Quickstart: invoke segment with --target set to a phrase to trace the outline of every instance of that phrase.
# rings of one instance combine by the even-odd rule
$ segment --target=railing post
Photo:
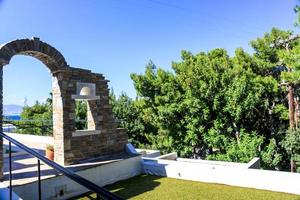
[[[40,161],[38,158],[38,190],[39,200],[41,200],[41,178],[40,165]]]
[[[10,200],[12,200],[12,163],[11,148],[11,143],[9,140],[9,186],[10,184],[9,188],[10,194],[9,192],[10,198]]]
[[[99,194],[96,194],[96,200],[100,200],[101,198]]]
[[[37,152],[31,149],[23,144],[12,138],[0,131],[0,136],[9,141],[9,165],[10,193],[10,199],[12,199],[12,164],[11,147],[11,143],[12,143],[30,154],[38,159],[38,175],[39,199],[41,199],[41,178],[40,161],[48,165],[72,180],[87,188],[91,191],[99,194],[101,194],[97,197],[101,199],[107,199],[122,200],[124,199],[110,192],[105,189],[86,179],[78,175],[72,171],[48,159]]]

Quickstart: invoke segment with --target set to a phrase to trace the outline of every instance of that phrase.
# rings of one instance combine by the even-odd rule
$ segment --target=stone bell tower
[[[109,95],[108,82],[102,74],[93,73],[89,70],[71,67],[68,65],[63,56],[58,50],[36,37],[31,39],[25,39],[15,40],[0,46],[0,117],[0,128],[2,132],[3,95],[3,67],[9,64],[11,59],[15,55],[24,55],[33,57],[41,61],[49,70],[52,77],[53,109],[53,133],[54,141],[55,161],[63,165],[66,165],[79,162],[79,161],[99,156],[120,153],[124,151],[128,140],[126,130],[117,128],[117,123],[112,114],[112,108],[109,102]],[[76,101],[86,101],[87,105],[87,129],[83,130],[76,130],[75,125],[75,113]],[[2,170],[3,162],[3,153],[0,147],[0,167]],[[3,143],[2,138],[0,138],[1,145]]]

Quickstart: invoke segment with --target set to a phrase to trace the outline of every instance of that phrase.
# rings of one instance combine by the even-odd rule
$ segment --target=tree
[[[75,107],[75,126],[76,130],[80,130],[87,129],[87,101],[76,101],[75,104],[76,104]]]
[[[37,100],[33,106],[25,106],[22,111],[20,115],[22,120],[18,121],[9,122],[13,124],[17,127],[17,132],[25,134],[44,135],[53,135],[53,123],[52,116],[53,118],[52,109],[52,93],[50,93],[50,97],[48,97],[45,103],[41,103]],[[75,113],[76,115],[75,123],[76,129],[85,129],[87,126],[87,105],[86,101],[76,101]]]
[[[280,81],[280,85],[288,92],[287,99],[289,119],[289,128],[291,129],[298,128],[299,118],[299,97],[298,87],[300,79],[300,54],[299,35],[293,36],[293,33],[290,31],[281,31],[277,29],[273,29],[270,34],[266,34],[264,38],[258,40],[252,43],[257,52],[256,56],[261,60],[262,60],[270,66],[275,66],[273,65],[281,66],[282,71],[279,76]],[[295,167],[293,166],[295,162],[292,159],[290,162],[292,172]],[[282,105],[278,105],[277,108],[282,107],[283,109]],[[267,48],[270,51],[266,51]],[[280,138],[281,140],[284,138]]]
[[[21,113],[21,120],[17,122],[14,122],[17,127],[17,132],[20,133],[26,134],[45,135],[52,135],[53,130],[52,127],[52,105],[50,100],[46,100],[48,101],[45,103],[41,103],[37,101],[36,102],[33,106],[26,106],[24,107],[22,112]]]
[[[181,156],[192,157],[207,157],[213,159],[222,157],[227,160],[246,162],[249,156],[244,160],[239,156],[229,156],[230,152],[240,146],[240,151],[249,152],[255,152],[253,155],[257,156],[259,147],[263,142],[263,138],[254,134],[261,132],[260,128],[270,132],[269,123],[264,123],[268,118],[268,110],[270,106],[269,97],[275,96],[278,91],[277,82],[275,78],[271,77],[265,77],[253,71],[261,68],[256,61],[241,49],[237,49],[235,57],[230,58],[225,50],[221,49],[216,49],[206,53],[202,52],[198,54],[194,55],[186,51],[182,51],[182,61],[177,63],[173,63],[173,67],[175,74],[168,72],[156,67],[152,62],[148,64],[144,75],[131,74],[138,96],[138,101],[141,102],[141,109],[145,127],[152,127],[151,132],[147,133],[149,140],[153,146],[163,151],[177,151]],[[254,145],[243,145],[247,143],[241,142],[241,137],[246,138],[251,138],[256,141]]]
[[[179,104],[181,96],[181,88],[178,81],[172,73],[165,71],[161,69],[157,69],[153,62],[149,62],[146,68],[145,75],[132,74],[131,76],[138,94],[137,103],[136,105],[140,111],[141,117],[143,121],[145,129],[145,135],[153,148],[157,148],[165,152],[177,150],[179,154],[192,154],[194,146],[189,144],[191,144],[194,136],[190,135],[185,135],[186,130],[183,112],[185,112],[185,107]]]
[[[129,142],[133,143],[136,146],[140,147],[149,143],[145,135],[144,134],[144,127],[139,113],[140,113],[136,105],[139,102],[135,102],[124,93],[122,93],[117,99],[112,89],[112,91],[110,94],[110,99],[112,106],[114,116],[116,117],[119,122],[119,127],[126,128],[128,136],[129,136]]]
[[[295,26],[298,26],[299,28],[300,22],[300,6],[298,5],[296,5],[294,9],[294,11],[297,15],[297,20],[296,18]]]
[[[273,169],[280,170],[280,164],[283,160],[284,155],[283,152],[278,144],[276,144],[276,140],[273,138],[269,140],[269,144],[267,145],[262,153],[261,157],[263,162],[263,167],[269,169]]]
[[[299,128],[295,129],[297,128],[292,129],[290,128],[287,132],[286,138],[282,141],[282,144],[285,149],[290,157],[291,162],[296,162],[300,163],[300,130]],[[291,164],[291,172],[293,172],[296,170],[294,168],[297,166],[292,163]],[[299,173],[300,171],[300,167],[299,167],[296,169]]]
[[[251,42],[254,52],[253,56],[241,49],[237,49],[234,56],[230,57],[224,49],[217,49],[207,52],[201,52],[197,54],[193,54],[187,51],[182,51],[182,61],[172,63],[173,73],[156,67],[151,60],[147,66],[144,74],[132,74],[131,77],[134,82],[138,97],[134,102],[140,112],[141,121],[147,141],[153,148],[157,148],[164,152],[177,151],[180,156],[191,157],[199,157],[211,159],[246,162],[254,156],[261,156],[264,167],[275,169],[286,169],[288,165],[285,148],[280,144],[285,138],[289,120],[288,101],[285,88],[278,86],[284,81],[292,81],[287,77],[292,76],[294,81],[298,80],[297,72],[298,54],[298,44],[296,40],[291,43],[289,54],[286,54],[286,49],[279,43],[288,39],[292,36],[292,32],[272,28],[271,32]],[[287,72],[285,66],[290,66],[293,70]]]

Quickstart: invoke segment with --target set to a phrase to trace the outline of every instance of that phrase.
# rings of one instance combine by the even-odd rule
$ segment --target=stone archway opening
[[[29,56],[17,55],[11,59],[10,64],[3,67],[3,105],[11,104],[23,106],[29,106],[34,105],[38,100],[39,103],[44,102],[49,98],[51,98],[51,93],[52,77],[47,67],[41,62],[35,58]]]
[[[3,129],[4,132],[8,132],[17,133],[38,135],[49,136],[53,136],[52,103],[52,87],[51,89],[52,81],[52,77],[45,65],[37,59],[29,56],[15,55],[11,60],[9,64],[3,67],[3,113],[4,119],[3,123],[7,124]],[[46,140],[42,143],[36,143],[40,148],[48,144],[52,144],[53,139],[49,139],[48,143]],[[24,111],[21,119],[21,111]]]
[[[53,78],[52,79],[52,87],[53,121],[53,138],[63,138],[58,136],[63,134],[63,117],[61,116],[63,112],[63,105],[62,94],[61,90],[62,86],[59,83],[58,71],[68,70],[68,66],[64,58],[60,52],[50,45],[39,40],[39,38],[33,38],[29,39],[16,40],[8,43],[4,45],[0,46],[0,56],[1,78],[1,88],[0,86],[1,94],[0,100],[1,108],[1,115],[2,117],[3,103],[3,68],[4,66],[9,64],[12,58],[17,55],[22,55],[29,56],[35,58],[43,63],[48,69]],[[61,146],[63,146],[63,139],[55,141],[54,147],[56,150],[56,155],[55,160],[64,164],[62,161],[64,160]],[[2,132],[2,125],[0,128]],[[2,118],[1,120],[1,126],[2,124]]]

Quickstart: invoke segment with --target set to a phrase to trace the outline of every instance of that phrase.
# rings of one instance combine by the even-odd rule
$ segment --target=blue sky
[[[102,73],[110,81],[110,85],[118,95],[123,91],[132,97],[136,97],[133,83],[129,77],[130,73],[143,73],[147,62],[151,59],[158,66],[171,71],[171,61],[180,61],[180,51],[184,49],[194,53],[210,50],[214,48],[225,48],[232,55],[237,47],[242,47],[250,52],[249,41],[261,36],[273,27],[278,27],[284,29],[294,29],[293,25],[296,17],[293,11],[296,0],[254,0],[250,1],[230,0],[214,0],[210,1],[198,0],[69,0],[62,1],[56,0],[27,0],[20,1],[0,0],[0,44],[19,38],[29,38],[35,36],[57,48],[64,56],[69,64],[74,67],[86,68],[98,73]],[[22,104],[25,97],[30,105],[36,100],[42,101],[47,98],[51,88],[51,76],[45,66],[34,58],[22,56],[15,56],[9,65],[5,66],[4,75],[4,104]]]

